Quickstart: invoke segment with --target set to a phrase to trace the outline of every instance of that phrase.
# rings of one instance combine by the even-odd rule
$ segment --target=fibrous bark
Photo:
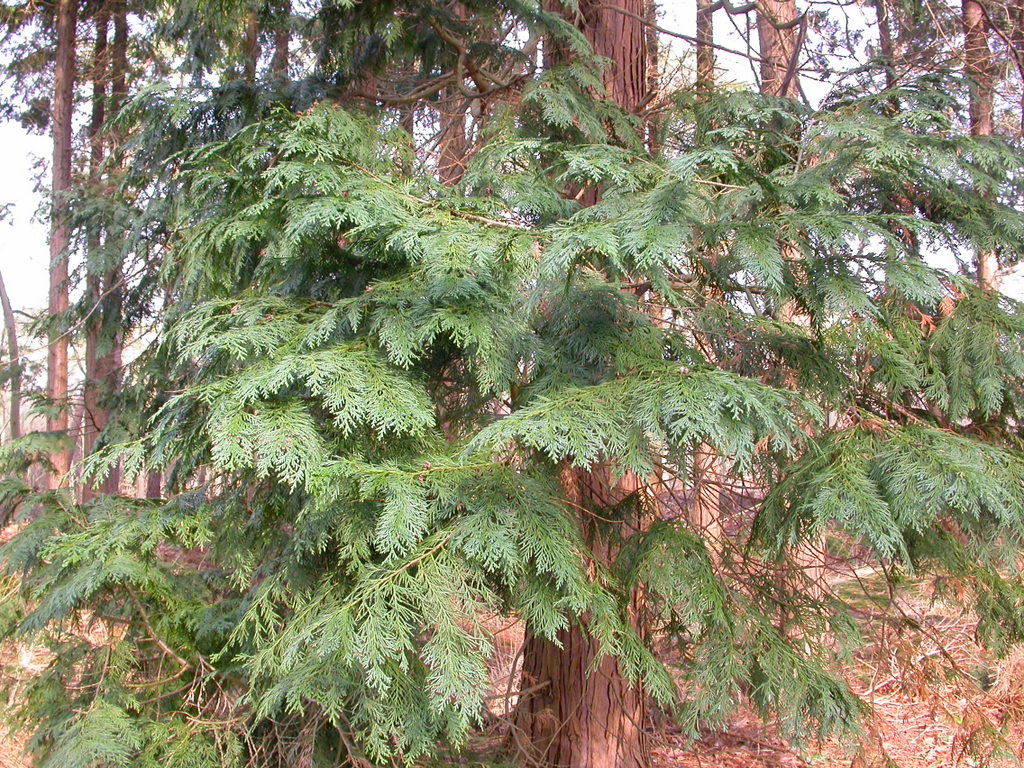
[[[962,7],[964,34],[964,69],[970,84],[969,117],[971,136],[992,137],[994,125],[994,76],[991,51],[988,40],[988,22],[984,8],[978,0],[963,0]],[[983,287],[994,290],[999,286],[998,264],[996,253],[990,250],[979,250],[976,255],[978,283]]]
[[[766,94],[796,99],[799,94],[799,85],[797,75],[799,37],[797,33],[798,15],[795,0],[758,0],[757,24],[761,61],[760,65],[761,91]]]
[[[68,309],[69,236],[67,196],[72,186],[72,130],[77,10],[77,0],[59,0],[57,8],[57,37],[51,129],[53,149],[52,162],[52,188],[48,311],[51,317],[64,317]],[[57,323],[50,332],[47,361],[47,393],[55,409],[47,421],[50,432],[68,433],[68,416],[66,405],[68,394],[68,338]],[[51,484],[55,487],[65,480],[70,464],[70,450],[66,447],[52,454],[53,473]]]
[[[714,86],[715,72],[714,32],[713,20],[714,4],[713,0],[696,0],[696,34],[697,42],[695,47],[696,61],[696,88],[699,93],[707,93]]]
[[[603,654],[588,629],[590,617],[584,616],[560,632],[554,642],[528,630],[523,649],[522,694],[514,717],[513,746],[525,763],[563,768],[646,768],[650,763],[649,748],[644,730],[646,698],[643,688],[628,681],[617,659]],[[649,16],[645,0],[616,0],[606,3],[582,0],[576,22],[597,54],[612,60],[603,75],[607,95],[626,111],[638,111],[648,98],[648,35],[643,20]],[[629,475],[615,483],[608,467],[599,463],[588,470],[563,468],[562,485],[568,502],[579,514],[582,536],[589,546],[589,557],[605,567],[617,556],[622,532],[605,530],[598,520],[607,509],[620,507],[640,486],[639,478]],[[634,587],[628,596],[630,617],[639,632],[641,591]],[[550,66],[566,53],[551,44],[546,49],[545,64]],[[584,205],[596,203],[600,192],[590,188],[580,199]],[[563,6],[548,0],[547,9],[570,13]],[[639,518],[627,522],[627,530],[641,527]]]
[[[643,689],[628,682],[616,658],[603,653],[589,631],[590,617],[585,616],[558,632],[555,643],[528,631],[524,642],[520,700],[514,717],[513,741],[517,751],[527,764],[573,768],[645,768],[650,765],[649,745],[643,726],[646,719],[646,697]],[[603,565],[611,564],[618,552],[617,534],[607,531],[598,521],[610,508],[620,508],[639,487],[638,477],[630,475],[615,483],[608,469],[600,464],[588,471],[566,467],[562,473],[562,486],[574,509],[591,511],[593,518],[582,518],[583,533],[592,558]],[[633,589],[628,610],[635,630],[639,631],[641,591]],[[634,527],[638,520],[625,521]]]

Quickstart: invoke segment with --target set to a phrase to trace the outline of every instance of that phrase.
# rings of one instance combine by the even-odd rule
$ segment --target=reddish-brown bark
[[[560,631],[555,642],[528,632],[524,641],[521,695],[514,720],[513,743],[518,753],[528,764],[569,768],[646,768],[650,763],[648,740],[643,727],[646,720],[646,697],[643,689],[628,682],[618,661],[612,656],[603,654],[588,630],[589,616]],[[599,465],[587,471],[566,467],[562,473],[562,486],[572,507],[581,513],[581,526],[593,560],[608,566],[617,555],[617,532],[606,531],[598,519],[611,508],[619,505],[639,488],[638,478],[631,475],[614,483],[607,468]],[[641,590],[631,592],[629,611],[635,629],[639,631]],[[624,521],[636,527],[638,519]]]
[[[98,436],[109,422],[109,398],[118,392],[122,354],[121,307],[122,302],[121,269],[116,259],[106,264],[102,253],[104,232],[97,229],[89,234],[88,245],[90,256],[87,277],[88,314],[85,321],[86,335],[83,429],[85,456],[93,450]],[[108,103],[113,111],[125,97],[127,61],[127,20],[124,0],[108,0],[96,13],[96,34],[92,68],[93,87],[91,120],[88,131],[90,142],[89,181],[93,194],[104,195],[103,164]],[[115,467],[97,489],[105,493],[117,493],[120,483],[120,470]],[[97,488],[83,487],[82,500],[90,498]],[[111,18],[114,24],[113,45],[107,45]],[[106,246],[108,251],[113,250],[108,239]],[[106,259],[114,258],[108,252]]]
[[[766,94],[794,98],[799,96],[799,85],[796,71],[799,53],[798,16],[795,0],[758,0],[757,24],[761,61],[760,65],[761,91]]]
[[[969,118],[971,135],[981,137],[992,136],[994,128],[994,87],[995,79],[991,52],[988,39],[988,21],[983,5],[977,0],[962,0],[962,15],[964,31],[964,69],[970,83]],[[982,287],[995,290],[999,285],[998,264],[996,253],[990,250],[981,250],[976,254],[978,282]]]
[[[715,76],[715,54],[713,46],[714,40],[713,10],[714,6],[713,0],[696,0],[696,34],[697,42],[695,47],[696,61],[696,88],[698,92],[705,93],[713,87]]]
[[[528,630],[523,649],[522,694],[514,718],[513,747],[525,764],[569,768],[646,768],[650,763],[649,749],[644,731],[646,696],[642,687],[629,683],[615,657],[603,655],[588,630],[589,617],[584,616],[560,632],[555,643]],[[576,21],[597,54],[612,61],[603,74],[607,95],[628,111],[639,111],[647,101],[649,81],[647,30],[643,20],[649,18],[648,0],[581,1]],[[564,468],[561,485],[569,503],[578,514],[581,530],[594,562],[607,567],[617,555],[619,530],[604,530],[599,520],[603,512],[635,493],[641,483],[632,475],[613,483],[609,469],[599,463],[589,470]],[[641,591],[635,588],[629,596],[631,619],[639,624]],[[546,64],[550,65],[566,54],[555,45],[546,46]],[[596,203],[599,191],[590,188],[580,198],[584,205]],[[549,0],[547,8],[569,14],[565,8]],[[634,519],[627,528],[639,528],[640,519]]]
[[[107,421],[106,409],[102,405],[102,377],[99,370],[101,339],[102,315],[100,311],[103,290],[102,269],[98,263],[101,259],[102,236],[98,225],[93,223],[88,236],[88,255],[86,295],[92,309],[86,319],[86,343],[85,378],[83,386],[83,452],[85,456],[92,452],[98,434]],[[105,2],[95,11],[95,37],[91,75],[93,88],[92,93],[91,116],[88,132],[90,148],[89,165],[89,183],[93,194],[100,194],[100,171],[104,154],[103,130],[107,95],[109,6]],[[93,488],[83,487],[82,496],[84,501],[93,495]]]
[[[72,130],[77,10],[77,0],[59,0],[57,8],[57,37],[51,129],[53,149],[52,164],[52,190],[48,311],[51,316],[64,316],[68,308],[69,236],[67,196],[72,186]],[[47,421],[50,432],[68,433],[68,415],[66,407],[68,395],[68,335],[55,326],[49,337],[47,364],[47,394],[57,408]],[[53,472],[51,482],[54,487],[63,482],[70,467],[70,449],[64,448],[52,454]]]

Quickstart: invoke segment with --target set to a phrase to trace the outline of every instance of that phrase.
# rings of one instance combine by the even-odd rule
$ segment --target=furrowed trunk
[[[107,422],[107,415],[102,396],[103,380],[100,373],[103,285],[102,247],[100,225],[94,222],[90,224],[87,246],[87,293],[90,309],[86,322],[86,341],[85,379],[83,387],[84,422],[83,427],[83,453],[88,456],[93,450],[97,436]],[[104,146],[102,132],[105,120],[108,72],[107,61],[109,9],[106,2],[95,13],[95,39],[92,66],[92,111],[88,132],[90,148],[89,167],[89,183],[92,195],[100,195],[100,171],[104,154]],[[82,499],[86,500],[95,494],[93,489],[87,486],[82,488]]]
[[[797,72],[800,42],[797,30],[799,23],[795,0],[759,0],[757,14],[757,24],[761,61],[760,67],[761,81],[761,91],[766,94],[794,98],[799,97],[799,86]]]
[[[963,0],[962,7],[964,34],[964,69],[970,83],[969,117],[971,136],[988,137],[993,135],[994,123],[994,75],[991,51],[988,40],[988,22],[984,8],[978,0]],[[979,250],[976,255],[978,283],[984,288],[997,290],[999,286],[998,263],[996,253],[990,250]]]
[[[69,238],[67,195],[72,186],[72,130],[77,10],[77,0],[60,0],[57,9],[57,41],[54,77],[54,94],[51,126],[53,147],[50,261],[48,311],[51,316],[64,315],[68,308]],[[57,327],[50,332],[47,361],[47,393],[54,406],[59,407],[48,420],[48,431],[66,434],[68,429],[67,399],[68,395],[68,335]],[[70,465],[70,447],[66,446],[52,455],[53,475],[50,479],[51,487],[57,487],[65,481]]]
[[[643,728],[646,718],[646,694],[640,685],[630,684],[616,658],[603,654],[588,630],[589,617],[583,616],[558,634],[557,643],[527,630],[523,651],[521,694],[514,719],[513,747],[525,764],[565,768],[647,768],[650,764],[649,744]],[[607,95],[626,111],[639,112],[647,102],[649,81],[649,40],[644,20],[650,18],[649,0],[580,0],[577,13],[552,0],[547,0],[545,7],[573,18],[597,54],[612,61],[603,76]],[[617,506],[642,486],[640,479],[630,474],[614,483],[609,468],[600,463],[588,470],[564,468],[561,480],[566,499],[576,512],[592,561],[609,567],[620,550],[624,527],[638,530],[641,526],[639,503],[633,520],[623,520],[629,527],[601,524],[602,511]],[[628,595],[630,617],[637,631],[641,631],[642,589],[633,586]],[[556,63],[568,53],[555,45],[545,45],[545,65]],[[590,187],[580,199],[584,206],[598,202],[600,191]]]
[[[583,628],[576,625],[558,632],[559,645],[529,633],[524,642],[523,684],[537,680],[521,698],[516,711],[513,738],[518,752],[526,764],[558,768],[646,768],[650,764],[648,742],[642,727],[645,717],[643,694],[626,683],[616,660],[608,656],[601,658],[595,669],[590,669],[598,650]]]
[[[466,130],[466,120],[469,101],[456,87],[448,87],[441,92],[437,112],[440,127],[437,145],[437,170],[440,183],[450,186],[458,184],[464,176],[466,160],[470,149]],[[450,9],[456,18],[464,20],[468,17],[463,3],[455,2]]]
[[[715,77],[715,53],[712,45],[714,41],[714,29],[713,20],[714,4],[713,0],[696,0],[696,34],[697,42],[695,47],[696,57],[696,81],[695,86],[698,93],[706,94],[713,88]]]
[[[646,720],[646,696],[641,687],[629,684],[617,659],[603,654],[588,630],[589,617],[585,616],[559,632],[555,642],[527,631],[524,643],[520,701],[517,706],[513,730],[513,744],[524,763],[559,768],[647,768],[650,764],[649,742],[643,726]],[[615,484],[608,469],[600,465],[589,471],[563,468],[562,485],[570,503],[579,511],[590,510],[580,520],[593,560],[609,566],[618,551],[617,533],[611,532],[597,520],[640,488],[639,479],[630,474]],[[642,597],[640,589],[631,591],[629,613],[635,628],[639,631]],[[639,511],[636,519],[625,521],[636,527],[639,523]]]
[[[445,90],[438,111],[438,115],[441,126],[438,139],[438,149],[437,172],[441,183],[450,186],[458,184],[465,172],[465,165],[469,149],[466,133],[466,100],[455,88]]]
[[[977,136],[991,136],[993,132],[993,110],[994,76],[992,64],[992,56],[988,41],[988,25],[984,8],[978,0],[963,0],[962,6],[964,33],[964,68],[970,82],[970,98],[969,109],[971,134]]]
[[[615,0],[611,2],[601,2],[597,0],[580,0],[579,5],[584,34],[597,55],[608,59],[613,63],[604,70],[604,83],[608,97],[626,111],[637,112],[646,101],[648,93],[648,50],[646,29],[642,21],[648,17],[649,0]]]

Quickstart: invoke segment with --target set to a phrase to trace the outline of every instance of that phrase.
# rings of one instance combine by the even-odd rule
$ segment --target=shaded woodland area
[[[1023,255],[1024,3],[1019,0],[663,0],[299,0],[153,2],[56,0],[2,4],[5,117],[52,137],[48,310],[26,319],[0,284],[6,338],[0,482],[0,634],[10,739],[40,768],[445,765],[629,768],[704,765],[1011,765],[1024,756],[1024,584],[1020,571],[1024,518],[1024,304],[999,289]]]

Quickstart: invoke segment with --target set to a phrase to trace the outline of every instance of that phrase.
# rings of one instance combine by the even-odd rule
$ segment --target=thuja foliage
[[[627,135],[629,115],[609,134],[606,103],[580,113],[589,79],[556,71],[527,85],[515,110],[498,111],[459,186],[440,186],[411,150],[410,137],[387,116],[325,103],[298,116],[282,108],[182,157],[170,221],[173,255],[162,265],[169,297],[157,340],[137,365],[139,386],[150,393],[134,440],[92,456],[85,471],[98,476],[119,460],[130,475],[156,468],[170,477],[166,501],[106,496],[75,506],[64,491],[35,492],[14,478],[3,485],[5,502],[25,524],[1,552],[8,575],[20,579],[22,602],[4,616],[8,635],[45,644],[56,654],[17,706],[41,766],[335,765],[339,755],[412,761],[447,741],[461,746],[485,712],[494,617],[516,618],[545,638],[587,615],[587,629],[635,682],[692,732],[723,722],[745,695],[797,735],[853,728],[863,707],[836,675],[835,654],[856,645],[856,629],[845,607],[777,574],[795,548],[828,530],[845,532],[890,569],[945,573],[970,588],[986,639],[1003,647],[1021,637],[1022,593],[1014,565],[1024,526],[1024,456],[1020,452],[1023,307],[928,266],[923,255],[936,248],[998,248],[1007,261],[1024,238],[1021,217],[1003,203],[1020,158],[1004,145],[957,137],[940,96],[924,88],[901,91],[906,111],[887,116],[883,100],[844,100],[815,113],[784,101],[735,92],[696,102],[680,95],[665,126],[664,152],[655,159]],[[562,479],[572,467],[652,479],[672,468],[684,481],[695,449],[703,445],[730,459],[729,474],[765,492],[749,529],[724,553],[661,503],[653,480],[613,508],[582,510],[567,501]],[[608,564],[591,556],[582,530],[595,524],[619,538],[618,555]],[[639,634],[626,607],[634,586],[644,587],[649,625]],[[673,676],[649,644],[667,636],[681,648]],[[46,449],[26,440],[4,453],[12,470]],[[599,186],[600,202],[584,209],[568,190]]]

